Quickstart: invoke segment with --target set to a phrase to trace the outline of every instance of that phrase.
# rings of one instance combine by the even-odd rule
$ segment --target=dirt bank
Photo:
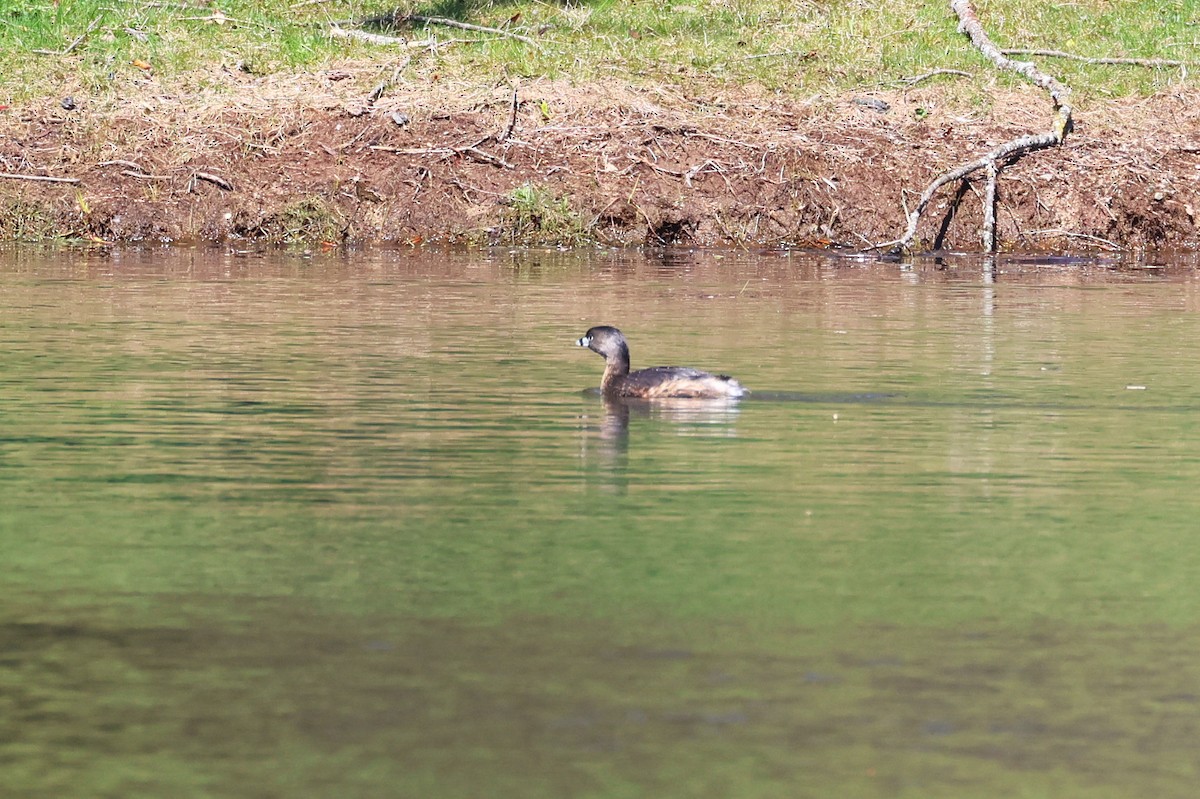
[[[676,92],[529,82],[520,86],[514,118],[509,84],[487,89],[433,84],[392,88],[371,105],[375,69],[346,67],[278,84],[222,73],[215,89],[197,91],[146,83],[138,94],[99,108],[79,93],[70,112],[55,97],[38,106],[0,111],[0,172],[79,178],[78,185],[0,179],[0,238],[67,235],[114,241],[258,240],[433,242],[575,241],[587,236],[609,243],[741,244],[861,247],[898,236],[905,209],[934,175],[1008,138],[1047,127],[1047,102],[1037,89],[1004,93],[988,109],[954,107],[943,88],[885,92],[791,102],[751,91],[688,97]],[[1200,208],[1200,92],[1079,107],[1076,129],[1061,149],[1033,154],[1002,172],[998,219],[1000,238],[1006,249],[1194,248],[1200,245],[1195,209]],[[953,195],[947,192],[920,231],[923,246],[978,249],[979,192],[967,191],[953,223],[943,226]]]

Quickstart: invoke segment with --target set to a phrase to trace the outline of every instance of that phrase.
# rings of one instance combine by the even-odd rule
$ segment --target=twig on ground
[[[1014,71],[1048,92],[1055,106],[1053,129],[1045,133],[1022,136],[1000,145],[978,159],[945,172],[935,178],[923,192],[914,209],[908,213],[906,230],[901,237],[893,241],[877,245],[875,249],[889,249],[894,252],[902,252],[910,247],[916,235],[918,223],[938,189],[950,182],[960,180],[981,169],[997,169],[1000,162],[1014,160],[1030,152],[1051,147],[1062,143],[1072,126],[1072,111],[1069,101],[1070,90],[1053,77],[1043,72],[1033,63],[1009,59],[990,39],[969,0],[950,0],[950,7],[960,19],[959,30],[968,35],[976,48],[1000,69]],[[993,226],[992,234],[985,237],[985,250],[993,251],[996,245]]]
[[[254,27],[265,30],[271,30],[271,26],[267,24],[253,21],[246,19],[230,17],[226,15],[218,9],[215,9],[211,12],[204,16],[190,17],[179,17],[179,21],[190,21],[205,22],[218,25],[222,25],[229,24],[244,27]]]
[[[692,188],[692,179],[702,174],[713,172],[718,173],[725,181],[727,186],[731,191],[731,187],[728,180],[723,173],[726,171],[723,165],[716,161],[709,159],[692,167],[683,174],[683,179],[688,188]]]
[[[467,155],[482,161],[508,169],[516,168],[510,162],[479,149],[480,146],[493,139],[494,135],[490,134],[475,142],[464,146],[454,146],[423,148],[400,148],[382,145],[371,145],[371,150],[402,155],[443,155],[447,157],[457,155]]]
[[[450,146],[419,148],[401,148],[385,145],[372,145],[369,149],[382,152],[388,152],[403,155],[452,155],[459,154],[464,151],[476,148],[490,140],[492,136],[490,134],[470,144],[461,146]]]
[[[684,172],[661,167],[654,163],[641,158],[634,157],[632,165],[621,171],[626,172],[630,171],[638,165],[643,165],[649,167],[654,171],[659,173],[681,178],[685,176]]]
[[[143,168],[135,162],[129,160],[117,159],[107,161],[98,163],[96,167],[121,166],[140,173],[144,172]]]
[[[800,51],[796,49],[791,51],[781,51],[748,55],[741,58],[744,61],[797,55],[801,57],[800,60],[809,60],[817,56],[817,50]]]
[[[1036,49],[1004,49],[999,51],[1005,55],[1020,55],[1070,59],[1094,65],[1127,65],[1149,67],[1182,67],[1200,65],[1200,61],[1175,60],[1167,59],[1119,57],[1089,57],[1058,50]]]
[[[211,173],[197,171],[192,174],[193,183],[197,180],[202,180],[213,184],[226,191],[233,191],[233,185],[225,179]]]
[[[965,71],[952,69],[936,69],[914,76],[903,78],[898,81],[901,84],[911,86],[940,75],[949,75],[965,77],[972,77],[971,73]]]
[[[137,163],[129,160],[119,159],[109,160],[111,161],[100,162],[96,167],[120,166],[125,168],[119,173],[125,176],[141,179],[154,180],[166,180],[170,179],[170,175],[154,175],[146,173],[144,169]]]
[[[328,31],[330,37],[350,39],[376,45],[397,45],[413,49],[418,49],[433,46],[439,44],[432,38],[415,41],[411,41],[405,38],[372,33],[353,28],[344,28],[335,23],[330,23]]]
[[[470,155],[480,160],[508,169],[515,169],[514,165],[508,162],[501,157],[492,155],[473,146],[464,148],[459,153]]]
[[[81,182],[79,178],[44,176],[16,173],[0,173],[0,179],[11,179],[41,182],[76,184]]]
[[[487,190],[471,185],[465,183],[459,179],[455,178],[450,178],[445,182],[460,189],[463,193],[466,199],[473,201],[469,194],[471,192],[497,197],[505,197],[506,195],[502,193]]]
[[[406,20],[426,25],[438,25],[457,28],[465,30],[494,34],[514,39],[532,46],[538,49],[542,49],[534,39],[502,29],[476,25],[442,17],[429,17],[418,15],[407,15]]]
[[[101,17],[96,17],[91,22],[85,31],[77,37],[61,51],[56,51],[40,49],[34,49],[32,52],[45,55],[52,55],[61,57],[69,54],[76,49],[91,32],[98,26],[101,21]]]
[[[503,142],[507,140],[515,128],[517,119],[518,105],[518,95],[517,88],[514,86],[512,93],[510,115],[508,124],[506,128],[497,138],[497,142]]]

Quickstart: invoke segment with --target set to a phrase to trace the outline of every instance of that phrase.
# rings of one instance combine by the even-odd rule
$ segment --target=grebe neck
[[[602,390],[609,390],[614,383],[628,374],[630,370],[630,359],[628,347],[624,342],[620,342],[618,349],[606,357],[605,370],[602,379]]]

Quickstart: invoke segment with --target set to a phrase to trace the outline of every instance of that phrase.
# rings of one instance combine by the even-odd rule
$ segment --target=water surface
[[[14,251],[0,254],[0,542],[5,559],[0,618],[0,791],[15,796],[829,797],[1192,796],[1197,775],[1194,735],[1200,727],[1199,519],[1200,439],[1200,279],[1193,263],[1133,264],[1006,258],[992,271],[967,258],[903,265],[789,253],[489,253],[258,254],[188,251]],[[677,363],[733,373],[755,393],[740,404],[607,405],[593,393],[603,362],[572,342],[600,322],[625,329],[636,366]]]

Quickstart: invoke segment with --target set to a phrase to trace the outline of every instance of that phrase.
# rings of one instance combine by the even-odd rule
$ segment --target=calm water
[[[0,795],[28,797],[1192,797],[1200,774],[1200,357],[1200,273],[1190,261],[1166,267],[1009,259],[990,277],[972,260],[895,265],[792,254],[565,255],[534,253],[237,256],[189,251],[86,253],[15,250],[0,255]],[[741,404],[608,407],[593,393],[603,361],[571,342],[596,323],[618,324],[630,337],[635,367],[674,362],[733,373],[756,393]]]

